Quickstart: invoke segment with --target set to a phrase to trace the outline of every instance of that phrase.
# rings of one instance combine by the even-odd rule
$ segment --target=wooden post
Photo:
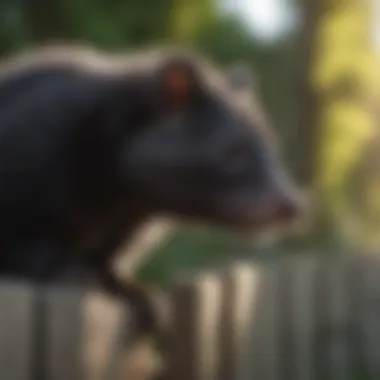
[[[368,375],[368,379],[373,380],[380,378],[380,362],[379,358],[380,348],[380,264],[379,258],[367,256],[362,256],[360,261],[356,264],[360,270],[357,272],[358,278],[356,290],[358,294],[358,303],[357,307],[360,341],[363,352],[363,366]]]
[[[44,292],[43,296],[44,308],[44,324],[45,334],[41,339],[45,338],[44,346],[45,378],[48,380],[83,380],[84,373],[83,368],[82,346],[83,340],[84,322],[82,310],[83,299],[84,294],[76,289],[62,288],[55,288]]]
[[[220,279],[214,274],[202,275],[188,281],[184,280],[179,281],[175,286],[172,293],[172,336],[171,347],[168,359],[168,379],[173,380],[179,379],[184,380],[218,380],[217,374],[218,343],[217,345],[221,300],[221,286]]]
[[[0,288],[0,378],[10,380],[31,380],[31,374],[33,370],[32,363],[32,353],[34,340],[33,329],[33,304],[35,293],[33,288],[29,288],[21,284],[3,283]]]
[[[230,266],[222,277],[223,285],[223,303],[221,313],[221,322],[219,331],[220,347],[220,362],[218,379],[223,380],[250,380],[252,377],[252,363],[254,359],[251,352],[252,344],[250,332],[255,324],[258,311],[257,299],[260,291],[261,282],[260,269],[243,263]]]

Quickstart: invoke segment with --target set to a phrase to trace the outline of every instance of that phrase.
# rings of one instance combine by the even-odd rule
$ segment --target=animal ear
[[[160,88],[160,95],[167,105],[177,107],[181,107],[187,105],[195,95],[196,92],[199,86],[199,73],[197,72],[196,65],[185,58],[179,58],[175,59],[171,59],[165,62],[162,66],[159,74]]]
[[[228,81],[230,86],[235,90],[251,90],[255,86],[255,82],[251,68],[248,64],[242,63],[236,65],[231,68],[228,74]]]

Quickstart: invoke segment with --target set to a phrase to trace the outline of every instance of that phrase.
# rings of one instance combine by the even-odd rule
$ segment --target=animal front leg
[[[119,280],[111,270],[106,270],[102,272],[101,283],[104,289],[111,294],[126,300],[131,307],[133,313],[135,326],[134,324],[135,335],[139,338],[144,336],[147,337],[156,337],[160,335],[163,327],[163,319],[160,306],[151,291],[145,289],[142,285],[131,279],[127,279],[123,281]]]
[[[122,278],[127,277],[132,277],[137,270],[149,259],[154,250],[159,246],[168,242],[173,237],[176,225],[175,222],[167,218],[156,218],[155,220],[149,221],[138,229],[133,236],[127,238],[122,241],[115,254],[116,260],[115,270]]]

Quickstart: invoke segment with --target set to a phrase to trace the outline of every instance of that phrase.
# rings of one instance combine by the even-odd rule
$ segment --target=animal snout
[[[261,217],[265,223],[269,224],[284,223],[291,223],[301,216],[304,208],[304,200],[301,194],[294,189],[288,188],[284,189],[280,188],[280,189],[270,191],[265,194],[261,201]]]

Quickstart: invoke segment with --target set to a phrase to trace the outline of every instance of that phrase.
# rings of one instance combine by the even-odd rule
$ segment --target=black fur
[[[65,48],[45,50],[9,62],[0,75],[0,275],[26,278],[39,281],[53,281],[71,273],[91,274],[102,281],[109,290],[126,295],[139,308],[143,327],[147,330],[153,326],[152,312],[143,301],[143,292],[132,286],[123,289],[112,274],[111,264],[116,248],[147,218],[160,213],[212,222],[228,226],[248,228],[264,225],[292,214],[295,209],[292,188],[286,188],[283,174],[270,142],[264,121],[252,107],[242,106],[225,76],[200,59],[176,53],[158,54],[137,59],[132,56],[113,58],[90,51]],[[165,90],[165,70],[177,65],[188,71],[190,84],[188,98],[181,105]]]

